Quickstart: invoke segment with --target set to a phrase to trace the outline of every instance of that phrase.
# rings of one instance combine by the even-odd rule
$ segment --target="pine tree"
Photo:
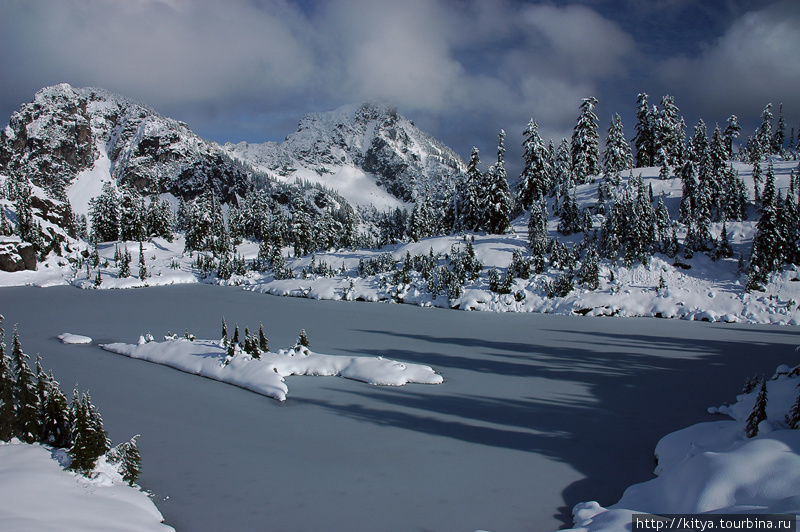
[[[629,170],[633,165],[632,153],[630,145],[625,137],[621,118],[619,114],[615,114],[612,118],[611,124],[609,127],[605,147],[603,154],[603,171],[607,179],[614,185],[618,185],[620,181],[620,175],[622,171]]]
[[[456,218],[460,228],[467,230],[475,230],[478,226],[480,219],[480,185],[483,181],[483,175],[479,168],[480,163],[479,152],[477,148],[473,147],[466,173],[460,180],[457,186],[455,199],[456,203],[455,208]]]
[[[755,402],[754,407],[746,422],[745,429],[745,433],[748,438],[752,438],[758,434],[758,424],[767,419],[766,407],[767,405],[767,389],[766,380],[762,377],[759,389]]]
[[[800,428],[800,394],[798,394],[796,399],[791,408],[789,413],[786,417],[786,422],[790,429],[796,429]]]
[[[739,136],[741,129],[736,115],[731,115],[727,120],[726,127],[723,134],[723,137],[729,160],[733,155],[733,141]]]
[[[587,251],[578,274],[581,283],[591,290],[596,290],[599,286],[599,256],[594,246],[592,244]]]
[[[90,200],[90,215],[92,230],[93,239],[100,242],[114,241],[119,239],[120,229],[120,197],[115,188],[111,182],[105,182],[102,188],[101,194],[97,197]]]
[[[0,327],[0,441],[8,441],[14,436],[17,423],[16,418],[15,397],[17,396],[16,389],[16,380],[13,371],[12,365],[13,363],[6,353],[6,348],[3,329]]]
[[[268,344],[268,340],[264,332],[262,323],[260,324],[259,331],[259,349],[263,352],[269,352]]]
[[[663,150],[663,157],[666,161],[666,165],[675,166],[682,164],[685,139],[685,134],[682,129],[679,114],[679,110],[674,103],[674,98],[669,95],[665,95],[661,101],[661,108],[658,114],[655,126],[654,137],[654,151]]]
[[[144,200],[137,190],[131,186],[126,186],[121,189],[119,219],[120,239],[124,241],[132,240],[132,241],[145,239],[147,235],[147,210],[145,206]]]
[[[33,374],[27,362],[29,356],[23,352],[19,338],[18,329],[15,325],[14,331],[12,352],[11,356],[16,374],[16,419],[17,423],[15,432],[18,438],[24,442],[31,443],[38,441],[40,433],[39,422],[39,403]]]
[[[573,131],[571,147],[572,169],[576,180],[579,184],[588,182],[591,176],[600,173],[599,162],[597,118],[593,111],[594,106],[599,102],[593,97],[583,99],[580,107],[581,111]]]
[[[110,462],[119,464],[119,470],[123,480],[127,482],[129,486],[133,486],[141,473],[141,456],[138,449],[137,440],[141,436],[137,434],[127,442],[118,445],[108,453]]]
[[[763,151],[768,154],[774,153],[773,148],[773,140],[772,127],[771,123],[773,118],[772,110],[772,103],[768,103],[765,107],[762,113],[762,122],[757,132],[757,139],[760,146]]]
[[[497,162],[487,173],[487,188],[482,194],[486,199],[486,207],[483,213],[483,226],[488,233],[495,234],[504,234],[510,227],[510,218],[513,207],[513,201],[508,184],[504,161],[505,155],[505,131],[501,129],[498,138],[498,151]]]
[[[305,329],[301,329],[300,333],[299,334],[297,344],[300,346],[304,347],[309,348],[310,346],[309,340],[306,332]]]
[[[124,244],[123,251],[120,252],[119,266],[119,270],[118,274],[119,278],[125,278],[130,277],[131,273],[130,265],[132,260],[132,256],[127,247],[127,244]]]
[[[636,160],[636,167],[648,167],[653,165],[655,154],[655,139],[654,124],[655,120],[652,112],[648,104],[648,95],[645,93],[640,93],[637,98],[637,117],[636,134],[633,140]]]
[[[41,405],[41,426],[42,432],[41,441],[55,447],[64,448],[70,447],[72,443],[72,430],[68,402],[60,388],[59,383],[55,380],[51,371],[47,376],[40,377],[40,381],[44,380],[44,399]]]
[[[539,133],[537,124],[532,117],[523,134],[525,139],[523,143],[523,158],[524,164],[517,192],[517,201],[523,209],[530,209],[532,203],[543,198],[549,190],[553,171],[549,154]]]
[[[772,143],[772,147],[773,153],[780,154],[784,148],[785,134],[785,129],[786,127],[783,115],[782,108],[782,102],[779,106],[779,115],[777,128],[774,135]]]
[[[88,475],[94,468],[99,457],[108,451],[110,447],[110,443],[103,428],[103,422],[98,410],[92,403],[88,393],[83,393],[77,405],[74,405],[74,442],[68,453],[72,461],[68,469]],[[78,399],[74,398],[73,403]]]
[[[235,344],[239,344],[240,342],[239,331],[238,324],[235,324],[234,334],[232,339],[232,343]]]
[[[768,169],[760,209],[760,216],[754,237],[750,264],[752,269],[757,266],[763,280],[767,274],[780,269],[784,261],[783,237],[780,233],[780,215],[778,208],[774,169],[770,162]]]
[[[223,315],[222,321],[222,325],[221,340],[223,344],[223,346],[227,346],[229,342],[228,336],[228,332],[226,322],[224,317]]]
[[[139,241],[139,279],[143,281],[148,277],[148,273],[146,263],[143,246],[143,242]]]

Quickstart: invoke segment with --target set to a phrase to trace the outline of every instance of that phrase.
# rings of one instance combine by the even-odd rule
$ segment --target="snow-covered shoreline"
[[[503,235],[474,234],[440,236],[378,249],[333,250],[287,260],[295,278],[278,280],[271,272],[248,271],[225,280],[202,272],[197,265],[198,253],[184,253],[185,241],[180,234],[172,243],[157,237],[142,244],[148,276],[142,280],[134,274],[121,279],[114,258],[117,243],[101,243],[98,247],[100,266],[87,273],[78,254],[90,252],[76,243],[70,257],[49,257],[36,271],[0,272],[0,286],[34,285],[43,287],[67,284],[86,289],[115,289],[190,283],[234,285],[259,293],[317,299],[397,303],[491,312],[526,312],[571,315],[675,318],[679,319],[760,324],[800,325],[800,272],[796,266],[786,266],[783,271],[773,274],[764,291],[745,291],[746,273],[741,271],[736,257],[749,255],[756,223],[752,215],[748,221],[726,223],[734,257],[715,260],[705,253],[698,252],[690,259],[656,253],[647,265],[602,259],[599,265],[599,285],[594,291],[578,283],[566,296],[550,295],[547,288],[564,272],[555,267],[525,279],[515,278],[504,294],[490,290],[489,273],[495,267],[503,276],[516,251],[528,256],[527,216],[515,220],[511,233]],[[413,270],[401,281],[394,278],[407,257],[434,256],[437,264],[446,266],[452,253],[464,252],[469,242],[474,247],[475,257],[483,266],[478,279],[464,283],[462,294],[431,293],[425,277]],[[655,197],[661,197],[674,220],[678,215],[681,193],[681,179],[658,179],[658,168],[639,169],[646,185],[652,187]],[[795,161],[774,161],[777,189],[783,191],[789,186],[790,175],[797,165]],[[597,184],[579,185],[576,197],[581,206],[592,206]],[[237,253],[247,261],[257,258],[259,243],[246,241],[237,247]],[[549,219],[548,233],[562,242],[576,244],[582,237],[557,235],[558,218]],[[735,168],[749,184],[752,180],[750,165],[734,163]],[[360,266],[371,262],[383,264],[377,273],[360,272]],[[138,261],[139,242],[119,243],[132,251]],[[724,225],[716,221],[710,228],[713,237],[719,237]],[[678,239],[685,236],[680,229]]]
[[[767,418],[758,424],[758,434],[752,438],[745,436],[745,426],[755,404],[759,388],[737,396],[735,404],[709,408],[709,413],[726,414],[733,419],[697,424],[667,435],[659,441],[655,451],[658,462],[655,479],[629,487],[617,503],[605,509],[595,501],[578,503],[573,510],[574,532],[621,532],[630,530],[632,515],[636,513],[663,514],[800,514],[800,431],[787,426],[789,412],[797,399],[800,373],[782,365],[766,384],[768,401],[766,410]]]

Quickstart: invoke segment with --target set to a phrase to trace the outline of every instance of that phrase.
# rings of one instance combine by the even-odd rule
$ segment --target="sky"
[[[498,130],[506,129],[510,170],[521,153],[522,131],[534,117],[545,140],[571,136],[582,98],[595,96],[602,140],[614,113],[620,113],[629,140],[634,134],[637,94],[645,92],[656,105],[664,94],[671,94],[691,130],[700,117],[712,128],[735,113],[748,134],[756,127],[765,104],[773,102],[776,119],[781,102],[788,130],[800,128],[800,2],[794,0],[599,0],[532,2],[516,0],[109,0],[0,0],[0,123],[6,123],[10,115],[44,86],[65,82],[77,87],[102,87],[150,105],[164,115],[184,121],[202,137],[222,143],[281,141],[306,113],[332,110],[342,105],[371,100],[395,104],[399,112],[467,158],[473,145],[478,147],[485,162],[495,156]]]

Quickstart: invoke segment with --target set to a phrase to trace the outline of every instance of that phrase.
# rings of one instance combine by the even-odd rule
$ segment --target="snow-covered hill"
[[[292,181],[298,178],[314,183],[319,183],[338,192],[355,205],[374,205],[382,210],[413,201],[428,186],[434,189],[446,185],[457,175],[465,170],[464,162],[452,150],[419,129],[409,120],[398,114],[396,109],[382,104],[366,103],[359,106],[345,106],[331,112],[309,114],[300,121],[297,131],[287,136],[284,143],[247,144],[226,144],[224,148],[231,156],[276,178]]]

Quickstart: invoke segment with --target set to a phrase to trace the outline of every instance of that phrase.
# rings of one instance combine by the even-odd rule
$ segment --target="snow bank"
[[[284,377],[292,375],[327,376],[339,376],[375,385],[400,386],[409,383],[440,384],[444,379],[428,366],[400,362],[379,357],[358,357],[338,356],[315,353],[302,346],[262,354],[260,359],[256,359],[237,348],[235,356],[228,356],[226,348],[218,341],[177,338],[158,342],[141,340],[138,345],[119,343],[105,344],[100,347],[108,351],[169,366],[179,370],[235,385],[281,401],[285,401],[288,390]]]
[[[791,372],[783,365],[767,384],[767,419],[759,423],[759,433],[751,439],[743,435],[746,421],[754,406],[757,390],[738,396],[735,404],[712,408],[708,412],[730,415],[732,420],[702,423],[669,434],[658,443],[655,452],[658,459],[657,478],[628,488],[617,504],[604,508],[594,501],[578,504],[573,509],[574,531],[589,532],[620,532],[630,530],[632,513],[668,514],[792,514],[800,514],[800,431],[787,428],[786,417],[798,395],[798,371]]]
[[[91,530],[104,530],[146,532],[162,532],[175,531],[171,527],[164,525],[162,515],[145,493],[134,487],[127,486],[115,470],[101,462],[91,479],[63,470],[57,459],[59,451],[39,444],[25,444],[13,439],[11,443],[0,443],[0,530],[7,532],[35,531],[40,532],[83,532]]]

